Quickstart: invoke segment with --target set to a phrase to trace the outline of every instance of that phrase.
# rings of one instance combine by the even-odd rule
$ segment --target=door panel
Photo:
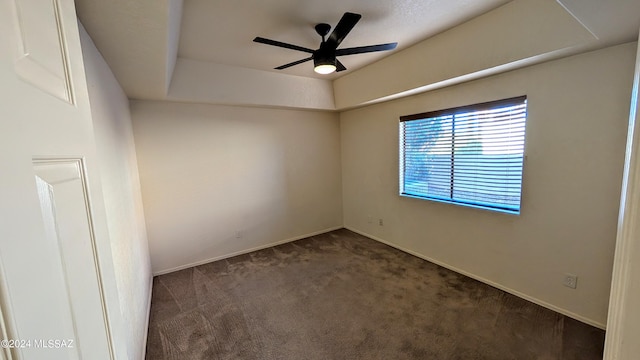
[[[67,316],[71,319],[75,333],[75,338],[67,338],[81,345],[85,348],[98,349],[102,347],[102,352],[108,352],[109,348],[101,340],[109,336],[109,330],[104,320],[106,311],[103,295],[99,297],[87,295],[102,293],[99,265],[97,261],[92,219],[86,189],[83,165],[80,159],[35,159],[34,164],[35,176],[45,232],[47,246],[52,257],[58,257],[59,280],[66,285],[66,295],[70,308]],[[81,302],[76,302],[72,299],[86,299]],[[77,269],[85,269],[80,274]],[[105,326],[95,326],[101,323]],[[101,312],[95,311],[101,308]],[[79,348],[74,346],[75,351]]]
[[[57,0],[48,1],[36,0],[14,0],[13,21],[16,25],[15,40],[15,48],[16,56],[15,67],[17,74],[37,87],[59,98],[72,103],[73,99],[69,76],[70,72],[68,58],[66,40],[62,26],[62,4]]]

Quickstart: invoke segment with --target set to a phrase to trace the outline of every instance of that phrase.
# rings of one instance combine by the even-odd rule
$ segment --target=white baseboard
[[[151,309],[151,305],[153,286],[153,277],[151,277],[149,284],[148,299],[147,303],[146,320],[146,324],[147,324],[143,339],[142,347],[141,351],[141,355],[140,360],[144,360],[146,356],[146,347],[148,339],[149,331],[150,317]]]
[[[208,263],[256,251],[261,250],[279,245],[298,240],[317,235],[336,230],[343,228],[343,226],[337,226],[306,234],[282,240],[248,249],[222,255],[191,263],[168,269],[158,271],[153,274],[155,276],[161,275]]]
[[[582,322],[604,330],[606,329],[606,325],[554,305],[505,286],[458,268],[416,252],[402,247],[362,231],[346,226],[345,227],[346,229],[367,237],[394,248],[425,260],[471,278],[501,290],[526,300],[577,320]]]

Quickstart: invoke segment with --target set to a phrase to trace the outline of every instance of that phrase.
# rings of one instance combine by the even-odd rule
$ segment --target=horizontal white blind
[[[489,103],[485,103],[453,109],[402,117],[400,126],[401,146],[401,194],[502,210],[518,213],[520,209],[525,133],[526,109],[526,96]]]

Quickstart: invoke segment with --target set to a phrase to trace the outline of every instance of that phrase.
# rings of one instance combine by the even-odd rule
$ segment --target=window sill
[[[473,208],[488,211],[506,214],[518,216],[520,215],[520,211],[504,209],[490,207],[476,204],[459,202],[448,200],[431,197],[411,195],[410,194],[400,193],[399,196],[403,197],[436,202],[455,205],[469,208]]]

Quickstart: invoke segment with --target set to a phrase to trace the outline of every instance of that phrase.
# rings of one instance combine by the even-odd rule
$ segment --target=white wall
[[[342,226],[339,119],[336,114],[321,112],[141,101],[131,101],[131,107],[153,271],[157,274],[216,259]]]
[[[423,94],[341,113],[341,128],[344,222],[346,227],[369,235],[587,322],[604,327],[606,319],[624,155],[625,140],[633,70],[635,42],[558,60]],[[516,216],[398,196],[398,116],[499,99],[526,94],[528,98],[528,111],[525,164],[521,216]],[[577,290],[562,287],[563,273],[579,275]],[[366,220],[369,216],[384,219],[384,226]]]
[[[146,346],[146,337],[151,285],[152,278],[135,149],[128,100],[108,66],[85,31],[81,27],[81,40],[91,108],[91,112],[95,135],[98,160],[107,221],[119,298],[119,302],[126,333],[121,340],[125,342],[129,359],[140,359]]]

